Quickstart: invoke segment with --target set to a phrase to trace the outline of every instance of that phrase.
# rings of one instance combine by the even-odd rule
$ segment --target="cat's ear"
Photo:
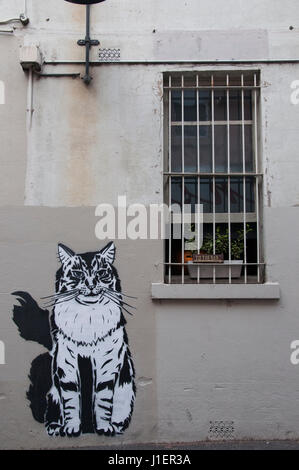
[[[115,246],[113,242],[109,242],[99,253],[99,257],[107,262],[111,264],[113,264],[115,257],[116,250]]]
[[[61,262],[63,264],[67,263],[75,254],[71,249],[62,244],[58,244],[58,255]]]

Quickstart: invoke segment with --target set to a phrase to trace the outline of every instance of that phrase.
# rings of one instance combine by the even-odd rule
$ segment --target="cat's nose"
[[[87,287],[91,290],[93,290],[94,287],[96,287],[96,280],[94,279],[91,281],[90,281],[86,279],[85,282],[86,287]]]

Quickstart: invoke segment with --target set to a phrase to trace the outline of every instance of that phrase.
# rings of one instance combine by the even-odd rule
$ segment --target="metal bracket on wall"
[[[74,79],[80,77],[80,73],[75,72],[67,73],[43,73],[36,71],[34,71],[35,75],[36,75],[39,77],[43,77],[47,78],[52,77],[58,78],[63,77],[69,77]]]
[[[5,20],[0,20],[0,25],[8,24],[14,22],[21,22],[23,26],[25,26],[29,24],[29,19],[25,13],[23,13],[17,18],[12,18]]]
[[[100,44],[98,40],[92,40],[90,37],[90,5],[86,5],[86,34],[85,39],[81,39],[77,41],[77,44],[81,46],[85,46],[86,48],[86,59],[85,64],[86,66],[85,75],[83,78],[84,83],[87,85],[91,82],[92,78],[90,75],[89,71],[90,65],[90,48],[93,46],[97,46]]]

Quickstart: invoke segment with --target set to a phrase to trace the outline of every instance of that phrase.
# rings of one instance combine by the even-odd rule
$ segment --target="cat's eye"
[[[82,279],[84,277],[84,273],[81,271],[77,270],[73,270],[72,273],[73,276],[77,279]]]
[[[106,282],[110,281],[111,277],[110,278],[110,273],[106,272],[108,271],[102,270],[100,271],[98,271],[97,274],[98,277],[101,281]]]

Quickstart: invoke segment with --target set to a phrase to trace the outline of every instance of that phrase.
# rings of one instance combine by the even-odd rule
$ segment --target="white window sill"
[[[183,285],[179,284],[172,284],[154,283],[152,286],[152,299],[199,299],[224,300],[243,299],[280,300],[280,287],[278,283],[254,284],[215,284],[187,284]]]

